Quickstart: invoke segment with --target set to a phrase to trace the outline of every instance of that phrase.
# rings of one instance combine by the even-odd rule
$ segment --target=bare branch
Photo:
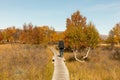
[[[89,46],[89,48],[86,55],[82,58],[83,60],[87,58],[91,48]]]
[[[76,52],[78,52],[73,50],[75,60],[82,63],[85,63],[85,61],[81,60],[78,59],[76,55]]]

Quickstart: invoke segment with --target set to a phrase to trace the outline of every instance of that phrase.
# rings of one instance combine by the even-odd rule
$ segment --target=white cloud
[[[120,10],[120,4],[118,3],[113,3],[109,4],[98,4],[91,7],[86,10],[89,11],[100,11],[103,10],[101,11],[105,10],[103,11],[114,10]]]
[[[120,19],[120,11],[116,13],[115,16],[115,17],[119,17]]]

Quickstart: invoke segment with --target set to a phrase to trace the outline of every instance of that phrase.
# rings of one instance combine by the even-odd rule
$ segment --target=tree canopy
[[[108,43],[114,44],[114,43],[119,45],[120,43],[120,23],[118,23],[112,28],[114,29],[110,30],[108,40],[107,39]]]
[[[87,47],[95,47],[97,44],[99,40],[99,34],[94,25],[94,24],[91,23],[91,22],[88,24],[86,24],[86,17],[82,16],[79,11],[77,11],[71,15],[71,18],[67,18],[66,23],[66,27],[67,29],[65,31],[65,39],[66,47],[69,47],[74,48],[79,50],[80,49]]]
[[[71,16],[71,17],[66,19],[66,30],[63,32],[58,32],[48,26],[35,26],[31,24],[33,23],[26,24],[26,22],[23,26],[23,29],[16,29],[15,26],[7,28],[8,29],[3,30],[0,34],[0,40],[3,40],[9,42],[19,42],[29,44],[36,44],[47,43],[51,42],[54,43],[58,42],[59,39],[64,39],[66,48],[70,47],[71,48],[77,49],[78,50],[88,47],[94,47],[98,44],[99,40],[99,34],[96,28],[95,29],[95,25],[91,22],[87,24],[86,22],[87,18],[85,16],[81,15],[80,11],[78,11],[74,12]],[[118,33],[117,28],[113,29],[116,31],[116,36],[119,36],[117,35]],[[118,41],[119,39],[120,38],[115,39]],[[116,25],[119,26],[119,25],[120,24]]]

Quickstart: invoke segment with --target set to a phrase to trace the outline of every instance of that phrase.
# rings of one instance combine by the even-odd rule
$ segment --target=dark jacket
[[[60,49],[64,49],[64,41],[60,40],[58,44],[58,48]]]

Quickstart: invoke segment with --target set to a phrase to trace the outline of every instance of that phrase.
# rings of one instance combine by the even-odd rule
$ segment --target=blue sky
[[[87,23],[91,21],[96,27],[100,34],[108,34],[111,28],[112,29],[116,23],[120,22],[120,0],[0,0],[0,29],[3,29],[7,27],[15,26],[18,28],[22,28],[22,25],[25,23],[30,23],[30,22],[34,25],[40,26],[47,25],[56,29],[54,30],[60,31],[64,31],[66,28],[66,18],[70,18],[73,13],[78,10],[79,10],[82,15],[86,17],[87,17]]]

